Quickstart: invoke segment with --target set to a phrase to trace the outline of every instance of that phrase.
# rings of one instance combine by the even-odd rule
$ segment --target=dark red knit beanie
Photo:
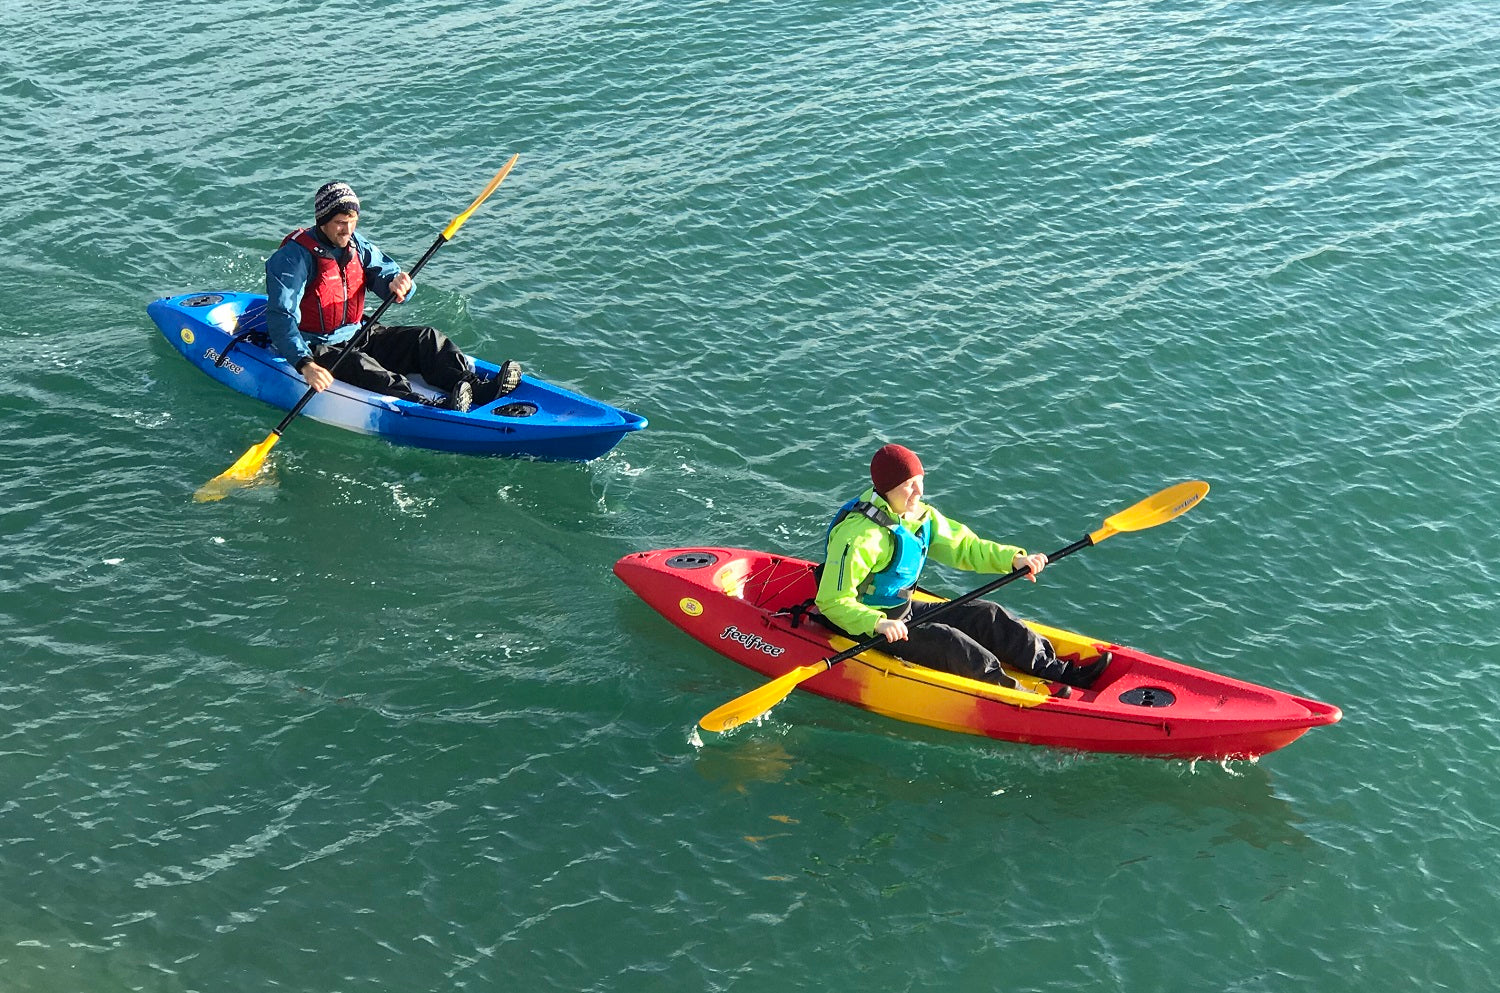
[[[878,450],[872,459],[870,467],[871,477],[876,493],[883,495],[915,476],[924,474],[919,458],[911,450],[896,444],[887,444]]]

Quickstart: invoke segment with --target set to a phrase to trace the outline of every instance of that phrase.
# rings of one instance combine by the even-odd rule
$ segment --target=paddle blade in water
[[[208,502],[220,500],[235,490],[253,485],[256,477],[260,472],[267,456],[281,436],[273,431],[265,440],[249,449],[230,468],[201,487],[194,495],[194,502]]]
[[[820,661],[793,670],[760,687],[745,694],[705,715],[699,722],[699,726],[708,731],[723,732],[762,715],[788,696],[797,685],[829,668],[827,661]]]

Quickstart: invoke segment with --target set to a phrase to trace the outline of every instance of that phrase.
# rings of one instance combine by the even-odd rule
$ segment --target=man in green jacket
[[[824,620],[859,641],[878,634],[890,642],[889,653],[924,666],[1003,686],[1018,684],[1000,668],[1003,664],[1054,682],[1088,689],[1112,660],[1107,652],[1086,666],[1058,658],[1051,644],[998,604],[980,598],[949,610],[936,621],[923,622],[923,616],[936,605],[910,599],[927,558],[963,570],[998,574],[1029,568],[1032,582],[1047,563],[1046,555],[983,539],[922,501],[925,477],[918,457],[904,446],[888,444],[875,453],[870,466],[872,488],[843,506],[831,525],[815,603]]]

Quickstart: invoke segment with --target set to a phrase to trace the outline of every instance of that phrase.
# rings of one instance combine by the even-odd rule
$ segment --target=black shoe
[[[1066,681],[1071,685],[1083,689],[1090,689],[1103,674],[1113,658],[1112,653],[1104,650],[1093,662],[1087,665],[1081,665],[1077,663],[1070,663],[1071,670]]]
[[[450,391],[445,405],[447,409],[459,412],[467,412],[473,404],[473,388],[467,380],[461,380]]]
[[[486,381],[480,381],[475,389],[474,398],[475,406],[484,406],[513,391],[521,380],[522,370],[520,363],[514,360],[505,360],[494,378]]]

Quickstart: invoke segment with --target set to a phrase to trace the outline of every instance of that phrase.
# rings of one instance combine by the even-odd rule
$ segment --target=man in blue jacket
[[[348,345],[361,326],[367,288],[383,298],[404,302],[413,290],[413,279],[373,244],[356,234],[361,202],[347,183],[331,182],[320,188],[314,198],[315,227],[293,230],[265,263],[267,288],[267,330],[278,353],[295,367],[314,391],[322,392],[336,378],[371,391],[431,404],[406,377],[418,373],[432,387],[447,394],[445,407],[462,411],[491,402],[514,389],[522,376],[519,362],[504,361],[497,376],[484,382],[478,379],[468,358],[437,329],[424,326],[373,326],[358,350]]]
[[[824,620],[859,641],[880,634],[890,643],[887,652],[920,665],[1003,686],[1017,686],[1001,664],[1056,682],[1083,688],[1091,687],[1112,660],[1107,652],[1085,665],[1058,658],[1052,645],[995,602],[979,599],[950,609],[938,620],[923,623],[923,616],[937,604],[911,599],[916,582],[928,558],[958,569],[998,574],[1028,568],[1032,582],[1047,563],[1047,556],[977,537],[972,531],[923,502],[925,475],[917,455],[903,446],[890,444],[875,452],[870,468],[872,487],[840,509],[831,525],[815,603]]]

